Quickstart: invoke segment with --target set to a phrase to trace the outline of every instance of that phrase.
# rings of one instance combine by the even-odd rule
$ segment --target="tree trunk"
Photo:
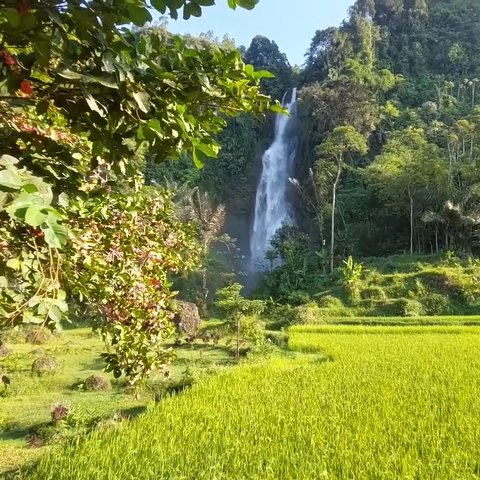
[[[414,200],[409,189],[410,205],[410,253],[413,254],[414,252]]]
[[[332,199],[332,203],[331,226],[331,240],[330,263],[330,272],[333,273],[334,271],[334,254],[335,232],[335,222],[336,200],[336,191],[340,177],[341,171],[342,157],[340,156],[338,160],[337,170],[337,174],[335,180],[333,184]]]
[[[239,318],[236,319],[237,327],[237,335],[236,354],[236,358],[239,358],[240,356],[240,346],[241,328],[241,319]]]
[[[438,230],[438,225],[436,225],[435,230],[435,240],[436,252],[438,255],[439,251],[439,247]]]

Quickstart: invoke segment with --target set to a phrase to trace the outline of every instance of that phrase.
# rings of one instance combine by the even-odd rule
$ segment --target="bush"
[[[27,332],[25,336],[25,340],[29,343],[35,345],[41,345],[46,343],[51,340],[52,340],[53,336],[51,332],[47,328],[42,327],[38,328],[34,328]]]
[[[425,311],[423,305],[419,301],[411,299],[399,299],[398,302],[401,311],[401,315],[407,317],[415,317],[425,315]]]
[[[343,303],[341,299],[333,296],[331,295],[327,295],[317,299],[317,303],[319,307],[326,308],[342,308],[344,307]]]
[[[174,322],[177,328],[177,332],[183,333],[187,335],[195,335],[200,325],[201,321],[199,312],[198,307],[194,303],[177,300],[176,305],[177,311],[174,318]]]
[[[422,304],[417,300],[406,298],[399,298],[401,299],[389,300],[378,304],[374,312],[374,316],[401,317],[406,317],[425,316],[425,310]]]
[[[372,287],[365,288],[361,290],[361,298],[365,300],[369,299],[374,300],[384,300],[386,299],[386,295],[384,291],[381,287],[377,286],[370,286]]]
[[[280,304],[268,303],[266,308],[264,314],[263,314],[267,321],[268,329],[275,330],[279,330],[283,328],[287,327],[295,322],[296,318],[296,308],[290,305],[284,305]]]
[[[324,312],[320,309],[316,303],[311,302],[307,304],[297,307],[296,308],[296,316],[295,323],[299,325],[305,325],[320,324],[325,323],[324,316]]]
[[[70,409],[66,406],[61,404],[57,404],[52,408],[51,412],[51,416],[52,422],[56,423],[60,422],[66,418],[70,411]]]
[[[16,344],[24,343],[25,339],[24,332],[20,328],[16,327],[17,328],[6,329],[0,330],[0,341],[5,343]]]
[[[5,358],[7,357],[13,353],[11,349],[7,346],[5,345],[0,343],[0,360],[1,358]]]
[[[106,391],[110,389],[111,385],[109,380],[104,377],[97,375],[93,375],[89,377],[84,381],[84,391]]]
[[[309,303],[311,299],[309,294],[306,292],[299,290],[298,291],[294,291],[287,295],[285,299],[286,299],[287,303],[294,306],[298,306],[303,305]]]
[[[367,283],[377,284],[382,282],[383,280],[383,275],[378,270],[374,269],[364,269],[364,281]]]
[[[272,344],[277,346],[281,348],[286,348],[288,344],[288,336],[286,333],[282,332],[269,332],[266,336],[266,340],[271,342]]]
[[[59,361],[55,357],[49,356],[44,356],[36,359],[33,363],[31,368],[32,374],[36,374],[39,376],[57,373],[60,369],[60,365]]]
[[[243,336],[246,341],[251,343],[257,346],[262,345],[265,341],[265,329],[264,324],[260,322],[257,316],[253,315],[254,316],[243,317],[241,321],[241,328],[243,332]]]
[[[423,300],[424,307],[427,315],[437,316],[438,315],[444,315],[449,313],[450,300],[448,296],[436,293],[432,293],[425,297]]]

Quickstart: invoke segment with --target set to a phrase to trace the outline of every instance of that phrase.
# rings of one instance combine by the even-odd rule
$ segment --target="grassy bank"
[[[176,348],[177,358],[170,370],[171,376],[167,380],[162,374],[155,377],[136,395],[126,387],[125,382],[103,372],[104,363],[99,354],[105,349],[101,338],[85,328],[68,330],[56,336],[49,336],[37,346],[25,341],[25,334],[12,334],[4,339],[5,356],[0,357],[0,372],[8,377],[10,383],[4,387],[0,382],[0,475],[38,458],[45,452],[92,430],[132,419],[145,410],[148,403],[173,391],[178,391],[203,372],[215,371],[233,362],[224,341],[215,346],[199,340],[191,345],[174,346],[173,342],[169,345]],[[53,372],[40,374],[32,370],[32,365],[38,358],[54,358],[58,364]],[[96,391],[85,391],[85,380],[93,375],[106,379],[106,390]],[[59,405],[68,409],[68,414],[58,422],[52,421],[52,410]],[[204,328],[208,328],[212,325],[207,321]]]

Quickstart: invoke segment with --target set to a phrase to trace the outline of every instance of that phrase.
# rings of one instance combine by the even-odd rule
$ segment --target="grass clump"
[[[341,299],[331,295],[326,295],[318,298],[317,301],[318,306],[322,308],[340,309],[344,307],[343,303]]]
[[[310,303],[296,307],[296,319],[295,323],[300,325],[320,323],[324,323],[322,308],[321,310],[315,302],[310,302]]]
[[[13,353],[12,349],[7,346],[8,345],[2,344],[0,341],[0,359],[5,358],[9,356]]]
[[[386,295],[384,290],[379,286],[370,286],[372,287],[363,288],[360,293],[361,298],[365,300],[369,299],[376,300],[386,300]]]
[[[85,391],[106,391],[110,389],[111,385],[110,381],[106,378],[102,376],[98,375],[91,375],[84,381],[83,386]]]
[[[49,329],[42,327],[37,328],[33,328],[28,331],[25,335],[25,340],[29,343],[35,345],[43,345],[47,343],[52,340],[53,336]]]
[[[31,369],[32,375],[35,374],[39,376],[48,375],[58,373],[61,367],[60,363],[58,359],[52,356],[42,356],[35,359],[32,365]]]

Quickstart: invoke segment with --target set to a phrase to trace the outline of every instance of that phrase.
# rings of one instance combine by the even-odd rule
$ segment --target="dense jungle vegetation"
[[[480,217],[480,189],[478,164],[480,157],[480,4],[472,0],[438,1],[362,0],[355,3],[341,26],[317,31],[306,54],[304,68],[292,67],[273,41],[258,35],[242,53],[246,62],[275,73],[276,79],[262,79],[262,91],[280,100],[285,92],[295,84],[300,88],[297,121],[298,145],[296,175],[291,180],[291,196],[296,205],[298,226],[286,226],[273,241],[269,259],[282,258],[283,265],[267,275],[261,289],[261,295],[285,299],[293,291],[319,292],[322,274],[332,272],[351,254],[355,259],[402,254],[437,254],[450,251],[465,257],[477,254]],[[230,121],[218,139],[222,147],[218,160],[208,163],[202,171],[192,170],[189,161],[168,168],[166,176],[207,192],[213,202],[225,205],[228,217],[241,227],[226,225],[244,251],[248,251],[242,233],[251,218],[261,154],[271,137],[272,119],[268,116],[262,121],[247,114]],[[334,216],[331,210],[335,193]]]

